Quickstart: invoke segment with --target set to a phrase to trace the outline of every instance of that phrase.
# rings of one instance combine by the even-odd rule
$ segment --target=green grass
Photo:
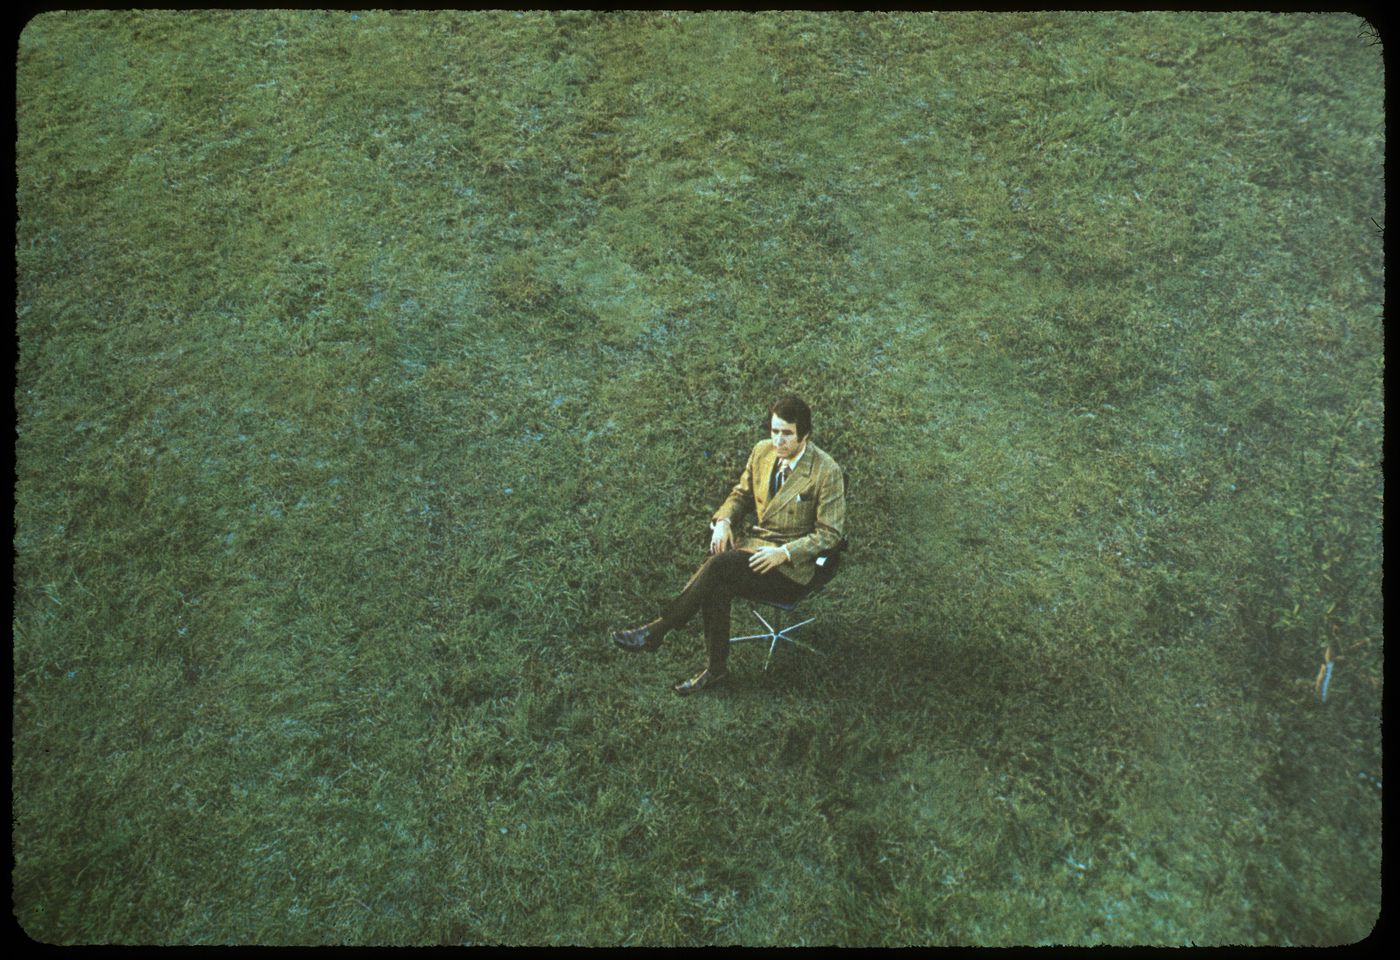
[[[42,14],[20,36],[17,78],[18,315],[13,810],[15,916],[33,939],[51,943],[766,945],[1338,944],[1368,936],[1380,906],[1383,121],[1381,55],[1355,16],[1274,14],[360,13],[93,11]],[[772,397],[793,389],[813,404],[816,440],[847,468],[850,566],[818,602],[817,657],[736,650],[729,689],[682,701],[667,686],[702,661],[698,622],[649,659],[611,651],[606,632],[650,616],[702,559],[705,522],[736,477]],[[1312,687],[1327,646],[1340,653],[1326,705]]]

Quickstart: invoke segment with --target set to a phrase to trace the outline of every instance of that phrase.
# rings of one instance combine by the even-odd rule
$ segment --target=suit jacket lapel
[[[765,507],[765,514],[773,509],[780,507],[793,499],[801,487],[802,482],[810,475],[815,459],[809,440],[809,446],[792,473],[777,493]]]
[[[752,479],[755,502],[755,513],[761,523],[766,513],[770,495],[769,488],[771,475],[777,456],[776,451],[771,444],[759,454],[755,466],[756,475]]]

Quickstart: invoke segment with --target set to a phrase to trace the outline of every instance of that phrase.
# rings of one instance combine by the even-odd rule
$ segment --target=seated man
[[[729,642],[730,604],[735,597],[790,602],[803,597],[816,573],[815,557],[842,542],[845,516],[844,482],[841,469],[828,454],[809,441],[812,414],[806,403],[796,396],[785,396],[770,406],[770,438],[756,443],[738,483],[713,517],[709,559],[696,571],[680,594],[664,607],[659,617],[640,627],[612,633],[613,642],[628,651],[655,651],[666,633],[687,623],[698,609],[702,612],[707,652],[707,667],[697,675],[674,685],[677,694],[692,694],[725,677]],[[747,536],[736,543],[732,528],[752,508],[756,519]]]

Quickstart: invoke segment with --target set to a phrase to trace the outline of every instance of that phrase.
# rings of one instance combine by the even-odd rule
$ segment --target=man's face
[[[795,424],[783,420],[775,414],[771,415],[770,434],[773,444],[779,455],[785,459],[790,459],[798,454],[805,445],[805,438],[799,442]]]

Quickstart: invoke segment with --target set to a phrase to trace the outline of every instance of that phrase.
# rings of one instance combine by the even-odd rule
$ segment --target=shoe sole
[[[638,645],[632,645],[620,642],[617,635],[613,634],[610,638],[615,647],[628,652],[654,652],[660,645],[648,642]]]
[[[684,696],[692,695],[700,692],[710,687],[723,683],[727,679],[728,673],[713,677],[698,685],[692,686],[686,686],[690,681],[683,681],[672,686],[672,690],[679,695]]]

